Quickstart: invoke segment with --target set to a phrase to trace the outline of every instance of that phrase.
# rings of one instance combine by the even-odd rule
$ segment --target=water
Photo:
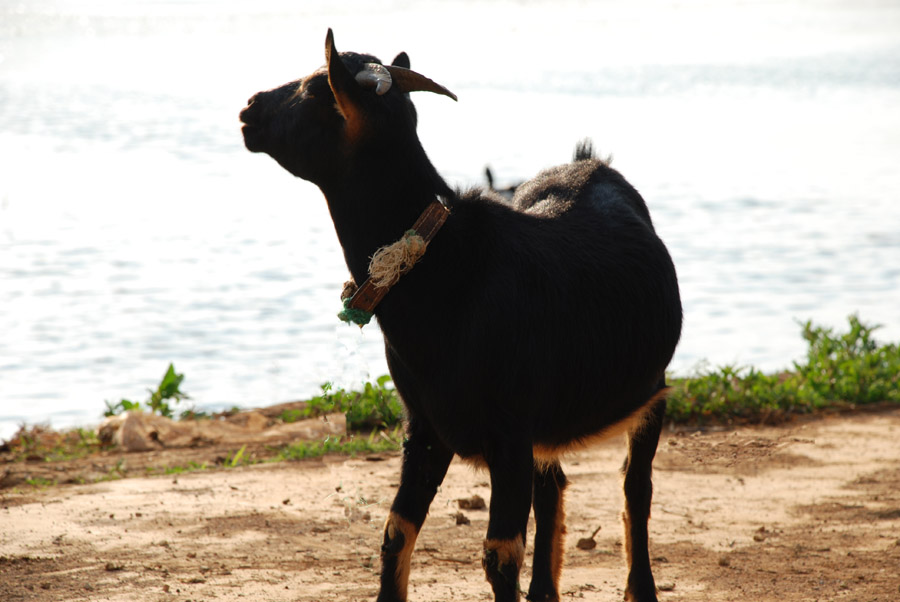
[[[106,400],[143,399],[173,361],[199,408],[259,405],[307,397],[325,380],[348,384],[386,371],[377,327],[349,328],[334,319],[345,268],[320,192],[263,157],[244,151],[236,115],[251,93],[297,78],[322,64],[325,29],[333,26],[339,48],[373,52],[386,60],[405,49],[418,69],[456,91],[461,101],[419,93],[420,135],[433,161],[449,181],[462,187],[480,184],[487,162],[504,184],[569,158],[576,141],[588,135],[644,195],[680,272],[686,317],[685,331],[672,368],[685,374],[702,362],[749,364],[771,370],[788,366],[805,352],[797,320],[842,327],[850,312],[884,325],[882,339],[900,340],[900,5],[896,1],[840,2],[655,1],[642,3],[553,1],[362,2],[226,1],[4,0],[0,4],[0,438],[9,436],[20,422],[49,422],[58,427],[96,422]]]

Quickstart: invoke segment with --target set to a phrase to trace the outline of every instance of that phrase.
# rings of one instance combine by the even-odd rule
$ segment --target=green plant
[[[25,483],[35,488],[44,488],[57,485],[57,481],[49,479],[42,477],[30,477],[25,479]]]
[[[881,402],[900,402],[900,350],[896,344],[879,345],[871,336],[878,327],[864,325],[855,314],[848,318],[849,330],[845,333],[834,333],[833,329],[815,326],[809,320],[802,325],[802,335],[809,345],[805,362],[794,362],[793,370],[774,374],[765,374],[751,367],[723,366],[713,370],[705,370],[692,377],[672,380],[673,390],[669,397],[667,415],[670,420],[681,423],[777,422],[793,414],[808,413],[828,408],[841,408]]]
[[[140,402],[133,402],[124,398],[115,404],[105,400],[106,408],[103,416],[110,416],[117,415],[123,412],[133,410],[141,410],[145,407],[149,409],[151,413],[155,413],[168,418],[173,418],[173,409],[168,400],[173,400],[172,405],[191,398],[179,389],[184,378],[184,374],[176,374],[173,363],[170,363],[167,370],[155,391],[149,389],[150,396],[144,403],[143,407]],[[195,417],[199,415],[193,408],[182,413],[182,417]]]
[[[308,417],[304,410],[298,409],[285,409],[279,416],[280,420],[285,423],[293,423],[303,418]]]
[[[306,401],[304,409],[290,409],[283,411],[280,417],[284,422],[294,422],[300,419],[312,417],[334,412],[344,412],[349,430],[393,429],[403,421],[403,407],[389,375],[382,375],[373,382],[366,382],[361,391],[347,391],[341,388],[334,389],[331,383],[321,385],[322,393]]]
[[[54,431],[48,427],[39,425],[28,427],[23,425],[13,437],[3,444],[3,451],[8,451],[14,461],[29,460],[40,460],[47,462],[78,459],[89,455],[100,449],[100,444],[94,431],[82,428],[77,428],[64,431]]]
[[[209,469],[208,463],[204,462],[202,464],[192,460],[187,463],[187,465],[181,466],[167,466],[162,469],[162,474],[167,475],[174,475],[197,471]],[[158,469],[149,469],[147,474],[156,474]]]
[[[319,457],[328,453],[338,453],[354,456],[358,454],[377,453],[388,451],[395,451],[401,448],[403,437],[402,430],[398,427],[391,432],[383,431],[373,431],[365,438],[351,435],[346,437],[328,437],[321,441],[301,442],[284,446],[277,454],[274,461],[297,460]]]
[[[396,390],[388,385],[392,383],[390,375],[383,375],[374,382],[366,382],[362,391],[357,394],[350,399],[346,413],[348,428],[354,429],[375,428],[394,428],[402,422],[403,416],[403,407]]]
[[[226,459],[224,463],[224,467],[232,468],[237,466],[241,464],[243,456],[246,450],[246,443],[238,451],[233,454],[230,454]]]

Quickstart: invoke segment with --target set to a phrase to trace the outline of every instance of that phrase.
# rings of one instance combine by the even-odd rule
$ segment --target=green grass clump
[[[190,397],[179,388],[185,376],[175,372],[174,365],[170,363],[167,370],[159,384],[156,390],[148,390],[150,396],[143,404],[124,399],[114,404],[108,401],[104,402],[107,406],[103,416],[113,416],[127,411],[148,409],[151,413],[155,413],[168,418],[174,418],[174,405]],[[199,413],[192,408],[182,412],[182,418],[190,418],[199,417]]]
[[[339,388],[335,389],[329,382],[321,386],[322,393],[307,401],[304,409],[287,409],[279,416],[283,422],[290,422],[334,412],[344,412],[349,430],[393,429],[402,423],[403,415],[403,407],[389,375],[384,375],[371,382],[366,382],[361,391],[349,391]]]
[[[344,437],[329,437],[321,441],[311,441],[294,443],[284,447],[279,452],[274,461],[307,459],[314,458],[330,453],[338,453],[353,456],[360,454],[376,453],[400,450],[403,438],[402,431],[399,427],[394,429],[391,433],[381,430],[371,432],[368,437],[361,437],[352,435]]]
[[[4,443],[0,448],[0,452],[8,452],[10,461],[37,461],[52,462],[79,459],[90,455],[101,449],[101,444],[93,430],[82,428],[76,428],[60,432],[41,425],[27,427],[23,425],[13,437]]]
[[[808,343],[807,358],[802,362],[794,362],[794,370],[773,374],[765,374],[751,367],[724,366],[689,378],[671,379],[674,389],[669,397],[668,418],[675,423],[770,423],[782,421],[791,415],[810,413],[826,409],[841,409],[876,403],[900,401],[900,348],[895,344],[879,345],[871,335],[879,327],[863,324],[855,314],[848,318],[849,330],[845,333],[835,333],[833,329],[816,326],[810,321],[803,324],[802,335]]]

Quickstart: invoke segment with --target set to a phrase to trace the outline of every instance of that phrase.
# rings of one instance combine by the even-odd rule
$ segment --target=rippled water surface
[[[321,64],[325,28],[334,27],[339,48],[371,52],[387,59],[406,49],[415,68],[450,87],[461,101],[416,94],[422,140],[438,170],[456,186],[480,185],[486,163],[504,184],[530,177],[539,169],[567,160],[577,140],[590,136],[645,197],[679,270],[687,320],[673,370],[688,373],[702,360],[780,369],[804,354],[798,319],[842,327],[850,312],[882,325],[881,338],[900,339],[900,4],[893,2],[678,2],[460,1],[424,3],[237,1],[35,0],[0,3],[0,438],[11,435],[18,423],[49,421],[58,426],[96,422],[106,400],[143,399],[173,361],[198,407],[268,404],[308,396],[324,381],[348,383],[385,371],[378,328],[354,329],[334,319],[346,269],[320,192],[243,147],[236,115],[252,93],[302,76]]]

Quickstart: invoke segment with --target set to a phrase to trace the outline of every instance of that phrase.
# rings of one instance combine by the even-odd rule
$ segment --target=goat
[[[427,157],[416,134],[417,114],[408,94],[419,89],[457,98],[442,86],[409,69],[409,57],[403,52],[389,66],[370,55],[336,51],[331,29],[326,37],[326,65],[304,78],[253,96],[240,115],[247,150],[267,153],[292,174],[316,184],[324,194],[349,271],[356,282],[367,280],[372,255],[401,236],[439,198],[444,221],[416,265],[391,287],[379,287],[384,296],[373,310],[383,334],[389,370],[407,411],[407,439],[403,447],[401,481],[383,530],[379,602],[406,601],[411,553],[431,503],[454,455],[488,468],[492,490],[488,528],[483,547],[483,567],[497,602],[519,600],[518,576],[524,559],[527,521],[533,505],[536,526],[529,600],[559,600],[559,578],[563,558],[565,525],[563,495],[567,480],[558,460],[563,453],[614,433],[627,432],[628,452],[624,465],[625,541],[628,569],[626,599],[644,602],[657,599],[648,550],[648,522],[652,492],[651,471],[665,412],[665,371],[680,337],[682,313],[675,269],[666,248],[655,233],[645,201],[616,170],[584,151],[574,163],[550,169],[519,187],[511,206],[477,190],[457,194],[445,183]]]

